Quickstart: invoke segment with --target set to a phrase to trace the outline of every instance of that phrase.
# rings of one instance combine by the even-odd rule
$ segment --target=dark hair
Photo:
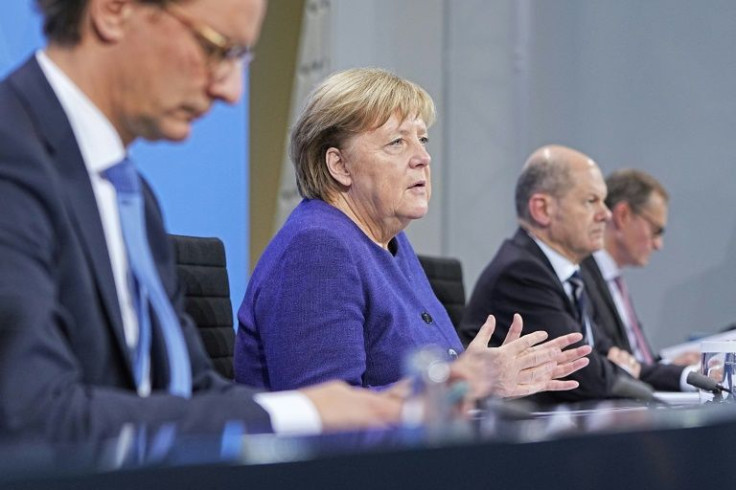
[[[653,193],[658,193],[666,203],[669,198],[668,194],[663,185],[652,176],[639,170],[631,169],[622,169],[614,172],[609,175],[606,180],[608,192],[605,202],[609,209],[613,209],[614,206],[620,202],[624,202],[628,203],[633,212],[638,213],[645,207]]]
[[[81,38],[81,25],[84,14],[89,5],[89,0],[36,0],[36,7],[43,16],[43,32],[49,41],[57,44],[66,45],[74,45],[80,42]],[[162,5],[172,0],[137,0],[143,3],[159,4]]]

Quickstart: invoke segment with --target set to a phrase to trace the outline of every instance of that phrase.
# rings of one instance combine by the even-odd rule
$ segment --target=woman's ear
[[[326,152],[325,156],[325,160],[328,170],[333,178],[342,185],[346,187],[350,187],[352,183],[352,177],[347,167],[344,152],[339,149],[331,146]]]

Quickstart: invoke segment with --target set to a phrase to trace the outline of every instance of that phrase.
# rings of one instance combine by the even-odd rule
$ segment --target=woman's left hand
[[[558,391],[574,389],[578,387],[577,381],[560,379],[588,365],[589,361],[585,356],[591,352],[591,347],[586,345],[564,350],[569,346],[582,340],[582,333],[573,333],[545,342],[548,336],[546,332],[537,331],[521,337],[523,322],[520,315],[516,313],[503,344],[496,348],[489,348],[488,344],[495,329],[495,317],[490,315],[464,353],[451,367],[452,378],[469,380],[471,387],[471,396],[476,399],[491,395],[503,397],[518,397],[530,395],[542,391]]]

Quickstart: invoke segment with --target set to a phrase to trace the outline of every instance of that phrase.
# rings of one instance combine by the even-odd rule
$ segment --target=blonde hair
[[[330,197],[338,188],[338,184],[331,176],[326,166],[325,157],[327,150],[332,147],[341,148],[351,136],[380,127],[394,114],[403,119],[414,115],[420,118],[429,126],[435,121],[435,104],[425,90],[413,83],[385,70],[373,68],[355,68],[333,74],[313,90],[291,134],[290,157],[295,167],[298,191],[302,197],[329,201]]]

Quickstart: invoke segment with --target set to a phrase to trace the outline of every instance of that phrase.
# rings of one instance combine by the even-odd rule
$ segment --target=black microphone
[[[629,398],[644,402],[666,403],[655,396],[653,388],[648,384],[644,382],[627,375],[619,375],[614,382],[611,389],[611,393],[615,396],[622,398]]]
[[[733,392],[709,377],[693,371],[688,374],[686,380],[687,383],[692,386],[715,394],[719,394],[723,391],[730,393]]]

